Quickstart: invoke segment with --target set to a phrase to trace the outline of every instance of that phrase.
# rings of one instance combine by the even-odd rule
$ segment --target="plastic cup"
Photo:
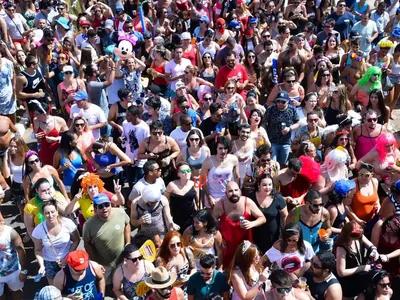
[[[320,230],[319,228],[318,234],[320,238],[324,238],[322,237],[327,233],[325,229],[321,228]]]
[[[307,279],[305,277],[302,277],[298,278],[299,283],[298,284],[300,289],[305,290],[306,290],[307,284]]]

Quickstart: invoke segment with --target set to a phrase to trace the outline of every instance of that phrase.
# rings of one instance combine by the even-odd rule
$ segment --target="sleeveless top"
[[[191,158],[189,151],[189,149],[187,146],[186,151],[186,161],[189,165],[192,170],[197,170],[201,169],[203,163],[206,158],[205,153],[204,147],[200,148],[200,157],[196,159]]]
[[[400,64],[397,64],[393,59],[392,61],[392,73],[390,74],[395,75],[400,75]]]
[[[228,216],[225,211],[224,200],[221,200],[223,212],[219,219],[220,221],[220,231],[226,245],[224,248],[223,266],[229,266],[234,256],[236,250],[239,244],[243,242],[243,240],[248,240],[253,243],[252,230],[247,230],[240,227],[240,221],[232,221]],[[247,205],[248,197],[245,197],[244,213],[243,216],[245,220],[251,221],[252,215],[246,211]]]
[[[135,234],[135,239],[138,244],[142,244],[149,239],[153,239],[155,235],[165,235],[168,230],[164,220],[163,213],[164,206],[161,201],[151,210],[144,208],[137,204],[137,210],[138,218],[144,215],[144,211],[150,213],[151,219],[151,224],[142,224],[139,229],[136,235]]]
[[[318,232],[321,228],[323,224],[322,219],[322,210],[321,213],[321,217],[319,221],[315,224],[312,226],[307,225],[306,223],[301,220],[300,211],[300,206],[296,206],[296,215],[295,220],[301,228],[302,229],[303,237],[304,240],[309,242],[312,246],[315,253],[317,253],[319,249],[319,243],[320,241],[319,237]]]
[[[72,278],[69,267],[66,267],[63,269],[65,278],[64,281],[64,286],[62,292],[63,295],[67,295],[72,294],[79,290],[82,294],[84,300],[93,300],[97,299],[98,292],[96,282],[97,280],[95,272],[89,260],[89,264],[86,269],[86,273],[84,278],[82,280],[78,281]]]
[[[363,126],[361,126],[361,133],[359,137],[358,137],[356,141],[355,151],[355,156],[358,160],[360,159],[371,150],[375,147],[376,143],[376,141],[382,131],[383,126],[382,125],[380,133],[376,137],[364,136],[362,133]]]
[[[394,215],[399,215],[400,213],[400,205],[394,197],[393,194],[390,194],[389,196],[389,200],[391,201],[395,208],[395,212]]]
[[[234,102],[229,104],[228,108],[228,112],[224,114],[225,118],[227,119],[228,123],[236,123],[240,121],[240,115],[238,112],[239,107],[238,104],[239,95],[237,93],[235,96],[235,100]],[[224,93],[220,95],[222,104],[223,107],[227,105],[225,101]]]
[[[121,106],[120,101],[119,101],[115,104],[117,104],[117,110],[116,123],[121,126],[122,126],[124,120],[126,120],[126,115],[127,109]]]
[[[376,209],[375,205],[376,203],[379,199],[377,191],[377,189],[372,181],[371,182],[373,186],[373,191],[372,195],[369,196],[365,196],[360,193],[358,178],[357,180],[356,191],[353,197],[352,203],[351,207],[352,207],[354,213],[361,219],[367,222],[371,220],[376,213]]]
[[[252,288],[253,288],[256,283],[257,283],[259,278],[259,273],[257,277],[256,275],[256,278],[252,278],[252,283],[253,283],[250,287],[246,281],[242,273],[238,267],[235,267],[235,269],[239,271],[240,275],[240,276],[243,280],[243,282],[247,291],[248,291]],[[231,300],[240,300],[243,298],[241,298],[237,295],[236,291],[233,291],[232,297]],[[252,299],[256,299],[258,296],[258,295],[262,294],[262,292],[259,288],[259,291],[256,297]]]
[[[15,165],[12,161],[11,156],[9,156],[9,165],[11,173],[12,175],[13,173],[13,182],[21,184],[23,181],[24,169],[24,164],[20,166]]]
[[[79,83],[77,79],[75,79],[76,84],[76,88],[75,89],[71,87],[70,88],[66,88],[64,83],[63,80],[60,84],[60,89],[61,87],[63,101],[65,101],[71,94],[76,93],[79,89],[80,88]],[[74,102],[69,102],[69,103],[65,105],[65,110],[69,113],[70,113],[70,109],[72,105],[76,103],[76,101],[72,101]]]
[[[207,178],[207,187],[210,194],[213,198],[219,199],[224,197],[227,183],[233,180],[233,172],[231,167],[219,168],[221,167],[215,167],[214,164],[213,160],[211,159],[213,166],[208,173]]]
[[[117,156],[112,154],[110,151],[108,151],[102,154],[95,154],[94,157],[95,162],[101,167],[103,168],[115,163],[119,160]],[[114,174],[118,173],[116,168],[113,168],[109,171],[112,172]]]
[[[193,45],[190,45],[191,49],[190,51],[186,52],[183,53],[183,58],[185,58],[189,60],[190,60],[192,65],[194,66],[198,65],[196,63],[196,54],[195,49]]]
[[[82,156],[77,152],[75,152],[76,154],[76,158],[72,160],[67,157],[65,157],[63,153],[61,153],[62,157],[60,161],[60,165],[62,166],[68,162],[70,162],[72,166],[68,168],[63,171],[63,182],[65,186],[71,186],[73,182],[76,173],[78,169],[82,168],[83,164]]]
[[[383,233],[381,233],[377,247],[380,254],[381,253],[390,253],[400,248],[400,240],[395,241],[397,242],[391,243],[389,242],[384,238]],[[382,263],[382,267],[393,276],[397,276],[399,274],[400,268],[400,263],[398,259],[393,259],[383,264]]]
[[[51,129],[47,134],[40,126],[36,132],[37,133],[44,133],[43,139],[42,137],[39,142],[40,144],[40,148],[38,152],[38,155],[43,164],[49,165],[53,166],[53,158],[55,154],[55,153],[60,147],[60,143],[56,142],[48,142],[45,137],[59,137],[60,135],[59,131],[56,129],[55,124],[55,119],[53,119],[54,125],[53,129]]]
[[[331,106],[332,102],[331,100],[325,112],[325,118],[327,125],[333,125],[338,123],[337,119],[336,118],[337,116],[340,112],[340,110],[333,109]]]
[[[165,63],[164,65],[156,66],[155,61],[150,68],[162,74],[165,74]],[[159,85],[164,86],[168,84],[167,81],[163,78],[159,77],[155,77],[153,80],[153,82],[155,85]]]
[[[146,269],[146,265],[144,261],[142,259],[143,266],[145,271],[142,277],[139,281],[135,282],[132,282],[128,280],[125,276],[124,272],[123,265],[121,265],[121,269],[123,277],[122,282],[122,289],[124,296],[125,296],[129,299],[141,300],[145,300],[147,294],[143,296],[137,296],[136,291],[137,286],[140,282],[144,282],[151,274],[148,273]]]
[[[214,235],[210,233],[210,237],[205,243],[201,243],[192,235],[190,238],[189,242],[189,246],[190,246],[194,256],[197,269],[200,270],[200,261],[201,257],[207,254],[211,254],[211,255],[215,256],[216,252],[214,246]]]
[[[212,74],[205,73],[207,72],[204,69],[199,75],[199,77],[211,83],[214,83],[216,78],[217,73],[216,75],[216,73],[214,69]]]
[[[153,153],[154,154],[159,156],[156,158],[152,158],[152,160],[156,161],[159,166],[161,169],[162,178],[166,178],[171,175],[171,169],[170,171],[171,165],[169,165],[164,167],[163,168],[161,160],[165,158],[171,154],[171,150],[168,144],[168,140],[166,135],[165,138],[165,149],[159,152],[154,152],[149,149],[150,145],[150,138],[151,137],[147,138],[145,154]]]
[[[337,212],[337,216],[335,220],[331,226],[340,229],[344,225],[346,218],[348,215],[348,210],[345,205],[345,209],[344,213],[341,213],[339,210],[339,209],[335,203],[334,205],[336,208]]]
[[[199,46],[200,51],[200,55],[202,58],[205,53],[209,53],[212,58],[215,59],[215,56],[217,51],[214,43],[211,44],[207,47],[205,47],[203,43],[200,43]]]
[[[169,205],[170,203],[171,214],[175,223],[180,226],[179,232],[183,233],[185,229],[193,223],[193,216],[195,212],[194,205],[194,201],[196,192],[193,185],[193,187],[187,191],[184,195],[180,195],[172,193],[170,195],[170,200]]]
[[[13,246],[11,242],[11,233],[12,227],[8,226],[9,225],[4,225],[4,231],[0,235],[0,243],[2,247],[0,253],[0,278],[7,276],[15,272],[19,269],[19,261],[17,253]]]
[[[327,290],[330,286],[339,282],[338,280],[332,272],[325,281],[318,283],[317,283],[313,281],[309,288],[310,288],[311,295],[312,295],[314,299],[318,300],[322,300],[325,299],[325,294]]]

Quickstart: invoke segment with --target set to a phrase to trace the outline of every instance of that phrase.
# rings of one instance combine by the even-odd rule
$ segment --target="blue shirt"
[[[205,296],[212,293],[221,295],[222,296],[224,292],[228,292],[230,288],[227,282],[227,278],[225,274],[217,270],[214,270],[213,278],[209,284],[205,283],[204,279],[201,277],[200,272],[198,272],[191,276],[188,283],[187,290],[187,295],[193,295],[195,300],[201,300],[205,298]]]
[[[350,32],[352,28],[356,22],[352,13],[345,11],[343,15],[338,16],[335,12],[331,14],[328,18],[332,18],[334,19],[336,23],[335,22],[334,30],[338,31],[340,34],[340,40],[343,41],[349,39],[350,33]]]

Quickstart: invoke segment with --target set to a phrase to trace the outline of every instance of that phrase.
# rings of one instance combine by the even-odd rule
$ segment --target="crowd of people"
[[[0,216],[0,298],[10,295],[13,299],[56,300],[60,299],[91,300],[109,297],[121,300],[282,299],[369,299],[396,299],[400,294],[392,283],[400,282],[400,152],[391,119],[400,94],[400,8],[397,0],[368,3],[364,0],[164,0],[146,1],[129,0],[87,1],[17,0],[0,2],[0,199],[15,206],[13,217],[23,222],[24,228],[18,232]],[[23,289],[28,275],[45,287],[36,291]],[[26,246],[34,249],[35,262],[28,261]]]

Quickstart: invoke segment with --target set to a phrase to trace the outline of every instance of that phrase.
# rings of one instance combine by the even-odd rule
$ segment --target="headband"
[[[247,240],[245,240],[243,245],[242,248],[242,254],[244,255],[246,251],[250,248],[251,244],[252,243]]]

